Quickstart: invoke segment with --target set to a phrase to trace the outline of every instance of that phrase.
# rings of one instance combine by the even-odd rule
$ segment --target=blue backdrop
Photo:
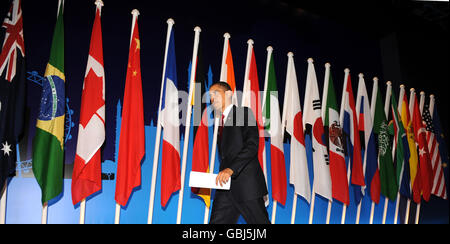
[[[18,167],[18,176],[12,178],[9,182],[7,196],[7,208],[6,223],[40,223],[41,213],[40,189],[34,177],[24,177],[31,169]],[[126,207],[121,208],[120,223],[147,223],[154,148],[156,132],[156,128],[152,122],[150,126],[145,126],[146,140],[146,152],[142,165],[142,181],[140,187],[135,188]],[[115,205],[114,197],[115,187],[115,180],[102,180],[102,190],[87,199],[85,223],[114,223]],[[64,179],[64,192],[48,206],[48,223],[78,223],[80,210],[79,205],[73,206],[71,196],[71,179]],[[188,185],[191,166],[193,140],[191,135],[189,143],[183,204],[182,223],[189,224],[203,224],[205,204],[197,195],[192,194]],[[179,193],[173,194],[165,209],[160,205],[160,173],[161,157],[160,157],[157,176],[153,223],[160,224],[172,224],[176,222]],[[294,189],[292,185],[288,185],[286,205],[277,204],[276,223],[289,224],[291,220]],[[316,194],[313,216],[313,223],[325,223],[328,204],[328,200]],[[304,198],[298,196],[295,223],[300,224],[307,224],[309,220],[310,206]],[[431,199],[441,205],[442,215],[429,219],[422,213],[421,222],[432,223],[448,223],[448,211],[443,204],[449,202],[437,199]],[[271,195],[271,191],[270,142],[266,141],[268,182],[270,203],[267,210],[271,219],[273,204]],[[360,217],[360,223],[369,223],[369,218],[371,206],[371,201],[367,194],[362,201]],[[341,223],[342,211],[343,206],[340,202],[334,201],[331,207],[330,223]],[[355,223],[357,208],[353,199],[353,190],[350,188],[350,204],[347,209],[345,223]],[[311,140],[308,135],[305,140],[310,179],[312,183],[314,179],[312,164]],[[373,223],[381,223],[384,209],[384,198],[382,197],[380,203],[375,205]],[[102,173],[110,175],[116,173],[116,161],[107,160],[102,163]],[[395,202],[389,201],[386,219],[386,223],[394,223]],[[285,153],[287,178],[289,179],[290,154],[289,144],[285,143],[284,148]],[[120,137],[120,123],[121,105],[119,100],[116,109],[116,119],[117,123],[116,138]],[[405,208],[401,206],[398,222],[403,222]],[[217,157],[214,172],[218,172],[219,163]],[[414,219],[415,209],[413,205],[410,219]],[[238,223],[246,223],[241,216]],[[212,128],[210,128],[210,141],[212,141]],[[118,140],[116,140],[116,153],[118,150]]]

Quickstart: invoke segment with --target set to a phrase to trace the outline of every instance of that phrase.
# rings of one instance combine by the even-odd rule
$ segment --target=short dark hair
[[[221,81],[216,81],[218,82],[214,82],[211,86],[211,87],[216,86],[216,85],[220,87],[225,91],[230,91],[232,90],[230,86],[227,82]]]

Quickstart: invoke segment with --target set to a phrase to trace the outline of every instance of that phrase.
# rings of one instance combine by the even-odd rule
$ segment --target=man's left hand
[[[223,184],[227,183],[230,177],[232,176],[233,172],[234,171],[229,168],[227,168],[219,172],[217,177],[216,178],[216,185],[220,184],[221,188],[223,185]]]

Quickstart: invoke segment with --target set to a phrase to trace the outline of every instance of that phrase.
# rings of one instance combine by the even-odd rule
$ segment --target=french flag
[[[172,29],[167,50],[167,57],[164,81],[161,109],[161,125],[163,128],[162,163],[161,174],[161,204],[164,208],[173,193],[180,189],[181,184],[180,161],[180,146],[179,123],[178,92],[177,85],[176,62],[174,36],[174,30]]]
[[[359,186],[365,186],[362,162],[361,147],[359,134],[358,127],[357,116],[351,82],[349,71],[349,69],[345,69],[345,76],[343,94],[342,98],[340,118],[344,133],[347,138],[347,151],[351,161],[351,184]],[[356,194],[356,203],[358,204],[360,200],[359,194]]]

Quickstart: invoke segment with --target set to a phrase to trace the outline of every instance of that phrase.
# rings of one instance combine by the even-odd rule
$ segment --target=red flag
[[[195,72],[195,76],[194,85],[192,105],[193,107],[194,137],[194,141],[192,157],[192,171],[203,172],[210,173],[209,164],[209,131],[208,127],[209,111],[205,103],[202,102],[202,97],[206,91],[206,83],[208,78],[206,66],[203,57],[202,46],[200,42],[199,44],[197,58],[197,63],[191,67],[193,67],[191,72]],[[191,188],[192,193],[196,194],[204,200],[206,206],[210,206],[211,189],[207,188]]]
[[[101,8],[97,6],[95,19],[93,26],[88,60],[83,88],[81,101],[80,116],[77,147],[72,178],[72,200],[74,205],[90,195],[98,191],[102,188],[101,181],[101,160],[100,149],[105,139],[105,101],[104,86],[105,82],[103,61],[102,40],[101,24],[100,20]]]
[[[360,139],[358,128],[357,116],[356,115],[355,100],[353,94],[351,81],[350,74],[348,74],[344,89],[343,95],[343,99],[346,98],[345,100],[343,112],[344,114],[343,128],[345,133],[349,136],[350,140],[350,145],[348,145],[353,153],[354,154],[350,155],[352,163],[351,183],[355,185],[365,186],[363,169],[362,164],[361,148]]]
[[[200,123],[195,134],[193,149],[192,164],[192,171],[201,172],[210,172],[209,165],[209,155],[208,122],[208,114],[206,109],[205,109]],[[199,195],[205,202],[206,206],[210,207],[210,200],[211,190],[207,188],[191,188],[191,191],[195,194]]]
[[[242,107],[250,107],[255,116],[258,127],[259,133],[258,159],[262,169],[263,169],[263,172],[266,172],[264,165],[263,157],[263,153],[265,148],[264,129],[262,121],[262,116],[261,101],[257,69],[255,56],[252,45],[251,48],[251,54],[249,67],[248,76],[245,81],[243,90]]]
[[[140,64],[140,42],[138,30],[137,16],[133,16],[133,27],[129,52],[129,59],[127,67],[127,72],[123,104],[121,127],[116,178],[116,186],[115,199],[118,204],[125,206],[131,193],[133,188],[141,185],[141,161],[145,153],[145,135],[143,109],[143,103],[142,86]]]
[[[418,144],[419,154],[419,167],[420,175],[419,175],[422,188],[422,194],[425,201],[428,201],[430,197],[432,184],[432,173],[431,162],[427,143],[426,138],[426,130],[423,123],[419,109],[419,106],[416,98],[414,100],[413,119],[412,124],[413,122],[414,133]]]

